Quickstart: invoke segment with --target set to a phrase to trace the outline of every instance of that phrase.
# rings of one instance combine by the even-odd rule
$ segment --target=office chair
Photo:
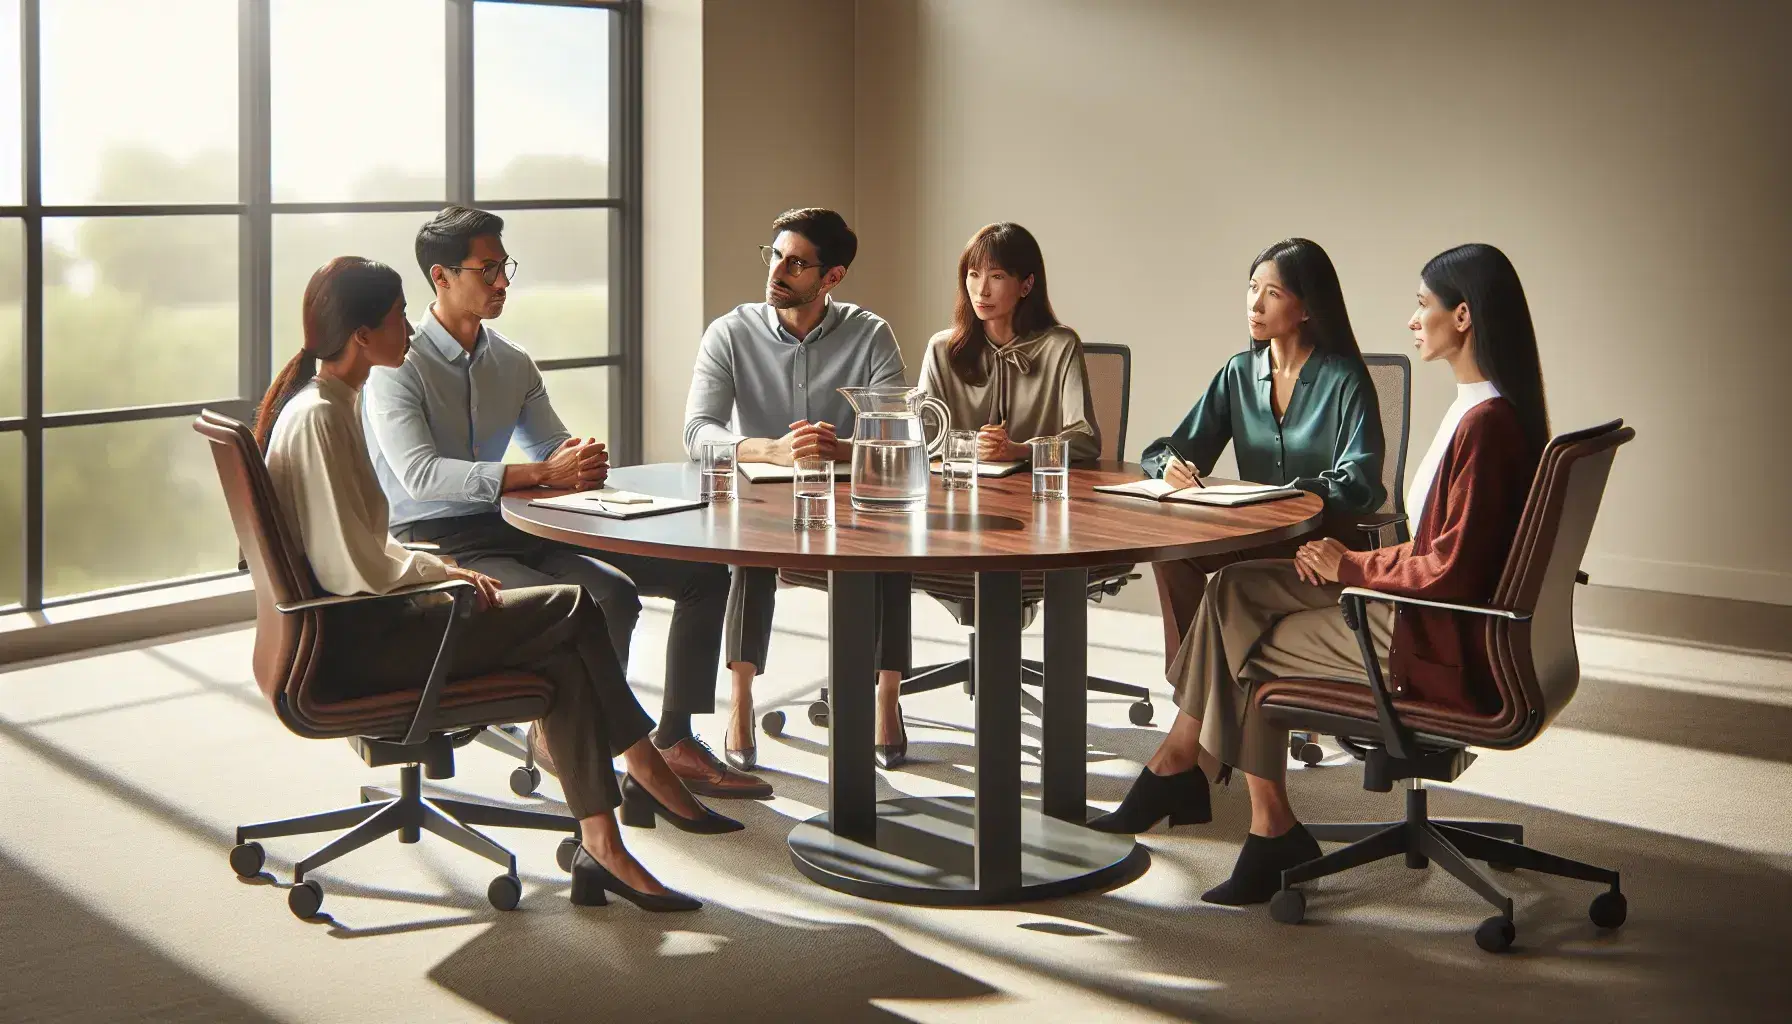
[[[360,804],[307,816],[240,826],[228,861],[240,878],[259,875],[266,858],[258,839],[348,829],[295,865],[288,906],[300,919],[317,915],[325,892],[307,873],[394,831],[402,843],[416,843],[425,829],[505,868],[488,886],[487,897],[497,910],[514,910],[522,892],[513,855],[472,826],[517,827],[569,832],[558,852],[564,870],[577,847],[577,824],[571,817],[422,795],[419,774],[440,780],[454,775],[453,751],[492,725],[537,719],[550,710],[554,692],[544,678],[511,671],[451,680],[445,677],[459,625],[475,608],[476,590],[461,580],[412,587],[382,595],[323,595],[286,520],[280,515],[272,483],[253,433],[242,423],[206,409],[193,424],[210,445],[233,524],[254,585],[257,618],[253,668],[256,681],[282,724],[302,738],[345,738],[369,767],[401,765],[399,791],[362,786]],[[328,702],[315,698],[315,671],[322,650],[330,644],[324,608],[406,600],[425,594],[447,594],[451,599],[438,652],[426,676],[420,670],[417,689]]]
[[[1087,343],[1083,345],[1087,377],[1096,419],[1102,430],[1102,460],[1123,460],[1129,418],[1131,362],[1129,346],[1119,344]],[[911,589],[930,595],[948,609],[959,624],[974,629],[976,611],[973,578],[968,574],[920,573],[911,576]],[[921,666],[905,673],[900,689],[903,695],[926,692],[962,683],[967,693],[974,693],[974,665],[975,635],[968,638],[972,656],[950,662]],[[1147,687],[1092,676],[1088,678],[1088,691],[1132,698],[1127,714],[1134,725],[1149,726],[1154,713]],[[1087,595],[1092,602],[1118,593],[1128,582],[1141,578],[1129,565],[1090,569]],[[1044,600],[1044,573],[1030,572],[1022,574],[1022,628],[1032,623]],[[891,626],[906,644],[910,637],[907,594],[900,587],[878,594],[880,608],[886,601],[896,611]],[[782,569],[779,579],[789,584],[826,590],[827,574]],[[829,719],[826,687],[808,707],[807,715],[812,724],[825,728]],[[1022,685],[1043,686],[1043,664],[1033,658],[1022,661]],[[768,735],[779,736],[785,723],[784,711],[767,711],[760,724]],[[1032,694],[1022,693],[1023,705],[1037,716],[1044,708]]]
[[[1410,539],[1404,500],[1404,469],[1410,428],[1411,366],[1408,356],[1396,353],[1374,353],[1362,355],[1377,396],[1385,449],[1381,478],[1385,493],[1384,501],[1375,513],[1359,518],[1355,525],[1364,535],[1366,547],[1372,549],[1388,545],[1389,535],[1397,545]],[[1309,767],[1317,766],[1325,756],[1316,736],[1305,732],[1290,732],[1289,754]]]
[[[1407,781],[1405,819],[1394,823],[1307,825],[1315,839],[1351,844],[1282,873],[1283,887],[1270,902],[1273,919],[1290,925],[1303,921],[1307,907],[1301,883],[1402,854],[1409,868],[1423,868],[1434,860],[1500,911],[1480,924],[1475,942],[1489,952],[1505,951],[1515,939],[1512,901],[1473,861],[1499,869],[1526,869],[1608,885],[1589,906],[1590,921],[1602,930],[1621,927],[1628,913],[1618,873],[1525,847],[1523,826],[1506,823],[1433,820],[1429,816],[1425,780],[1452,782],[1475,761],[1470,745],[1511,751],[1532,742],[1573,697],[1579,682],[1579,666],[1573,630],[1573,587],[1588,580],[1579,570],[1617,448],[1634,438],[1634,430],[1615,422],[1553,439],[1540,464],[1494,599],[1486,605],[1458,605],[1346,587],[1340,603],[1362,651],[1370,685],[1314,679],[1276,679],[1260,685],[1256,699],[1271,723],[1334,735],[1365,763],[1364,789],[1388,793],[1395,781]],[[1499,705],[1487,713],[1466,713],[1392,695],[1381,673],[1364,611],[1368,601],[1389,601],[1402,611],[1423,606],[1482,618],[1485,623],[1487,668],[1498,692]]]

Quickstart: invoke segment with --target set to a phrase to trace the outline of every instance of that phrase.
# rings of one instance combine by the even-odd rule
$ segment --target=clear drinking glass
[[[976,488],[979,457],[978,452],[978,432],[973,430],[953,430],[948,433],[942,452],[942,482],[945,490],[972,490]]]
[[[834,525],[835,485],[833,461],[823,458],[812,457],[797,459],[794,464],[793,489],[793,524],[796,529],[829,529]]]
[[[736,494],[736,457],[737,441],[703,441],[701,452],[701,467],[700,498],[714,502],[732,501]]]
[[[1037,438],[1030,440],[1033,496],[1036,501],[1053,501],[1066,499],[1068,495],[1068,448],[1063,438],[1054,436]]]

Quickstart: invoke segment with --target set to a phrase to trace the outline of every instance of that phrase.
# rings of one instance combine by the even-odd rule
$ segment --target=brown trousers
[[[1254,702],[1256,683],[1289,677],[1333,679],[1368,684],[1356,635],[1346,626],[1338,602],[1341,585],[1314,586],[1299,579],[1291,560],[1257,560],[1222,566],[1210,581],[1190,629],[1167,673],[1180,710],[1201,722],[1200,746],[1223,763],[1260,778],[1279,781],[1286,774],[1287,730],[1270,726]],[[1384,676],[1394,620],[1393,608],[1383,602],[1368,605],[1369,626]]]
[[[549,680],[555,692],[551,710],[539,724],[560,780],[569,810],[576,819],[608,812],[621,803],[612,760],[648,733],[653,723],[631,691],[609,639],[602,612],[578,585],[558,585],[504,590],[497,605],[478,611],[460,627],[448,674],[450,680],[505,670],[527,671]],[[421,687],[440,643],[449,605],[445,595],[432,594],[409,601],[396,600],[325,611],[330,642],[319,670],[320,695],[329,700]]]
[[[1209,582],[1208,577],[1226,566],[1245,561],[1265,559],[1291,559],[1298,548],[1310,538],[1303,538],[1235,552],[1153,564],[1152,569],[1157,585],[1165,641],[1164,645],[1166,672],[1173,662],[1200,607]]]

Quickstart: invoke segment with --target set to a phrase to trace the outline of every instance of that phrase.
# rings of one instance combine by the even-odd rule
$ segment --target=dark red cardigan
[[[1393,593],[1455,603],[1478,604],[1490,601],[1506,562],[1536,468],[1539,453],[1530,453],[1514,405],[1500,396],[1478,404],[1464,416],[1437,471],[1424,512],[1409,543],[1371,551],[1345,553],[1339,568],[1340,583]],[[1485,621],[1477,616],[1432,609],[1400,607],[1389,653],[1390,683],[1402,697],[1466,711],[1487,712],[1499,707],[1485,646]]]

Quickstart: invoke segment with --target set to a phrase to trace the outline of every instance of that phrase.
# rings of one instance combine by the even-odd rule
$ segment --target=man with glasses
[[[888,323],[866,309],[832,299],[830,293],[842,282],[856,253],[857,239],[840,214],[829,209],[788,210],[772,223],[772,243],[759,249],[768,269],[764,302],[740,305],[711,323],[702,338],[686,408],[684,439],[689,458],[698,459],[705,441],[738,441],[737,460],[790,465],[798,458],[817,456],[841,462],[850,458],[851,404],[835,389],[852,386],[904,385],[904,364]],[[764,670],[776,590],[776,570],[737,568],[729,602],[725,657],[733,678],[734,709],[724,747],[730,765],[750,771],[756,763],[751,687],[755,676]]]
[[[533,537],[505,524],[496,505],[502,492],[522,488],[586,489],[602,486],[609,468],[605,444],[570,435],[551,405],[541,372],[525,350],[483,323],[502,315],[517,267],[502,242],[503,220],[492,213],[452,205],[422,227],[414,244],[419,265],[434,287],[434,301],[419,319],[404,363],[396,369],[378,368],[363,390],[363,417],[377,475],[390,505],[393,534],[402,541],[435,543],[442,555],[511,587],[576,583],[603,609],[613,645],[625,668],[644,593],[676,601],[668,638],[664,698],[655,744],[693,793],[721,797],[767,797],[772,789],[761,779],[726,767],[691,731],[691,715],[712,712],[730,575],[719,565],[607,553],[600,559],[585,550]],[[502,461],[513,438],[531,461],[511,465]],[[536,733],[529,736],[537,761],[552,772]]]

